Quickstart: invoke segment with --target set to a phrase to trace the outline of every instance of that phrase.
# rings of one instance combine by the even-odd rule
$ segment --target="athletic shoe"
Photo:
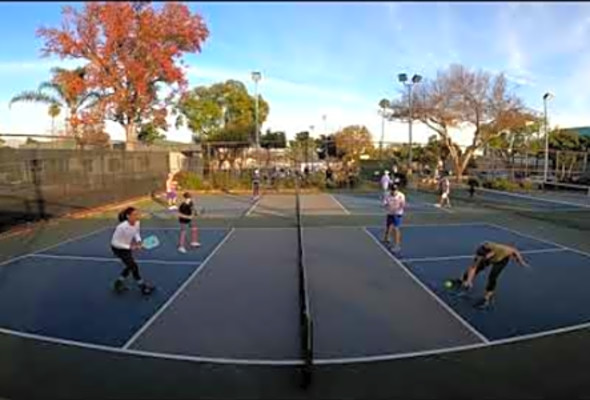
[[[176,210],[179,208],[176,206],[171,206],[167,209],[172,210]]]
[[[485,298],[481,298],[473,304],[474,307],[480,309],[488,309],[490,306],[490,301],[486,300]]]
[[[437,208],[441,208],[441,205],[437,203],[433,205]]]
[[[140,290],[143,295],[148,295],[152,293],[155,289],[155,286],[151,285],[147,283],[144,283],[139,286]]]
[[[199,247],[202,245],[198,242],[192,242],[189,244],[193,247]]]
[[[113,290],[118,293],[120,293],[124,292],[129,289],[128,288],[125,283],[125,282],[119,279],[116,279],[113,285]]]
[[[400,252],[401,250],[401,246],[399,246],[395,245],[392,249],[393,252],[396,253]]]
[[[178,251],[182,253],[187,253],[187,249],[186,251],[185,247],[180,247],[179,246]]]

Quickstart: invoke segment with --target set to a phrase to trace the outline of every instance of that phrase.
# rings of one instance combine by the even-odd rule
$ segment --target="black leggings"
[[[482,260],[477,264],[476,269],[476,276],[482,271],[489,265],[491,264],[492,268],[488,276],[488,279],[486,287],[486,292],[494,292],[497,282],[497,280],[500,274],[509,262],[509,257],[503,260],[496,263],[492,263]],[[467,276],[468,272],[466,271],[462,278],[463,283],[467,280]]]
[[[111,247],[113,252],[117,257],[121,259],[125,266],[125,268],[120,275],[125,278],[131,273],[136,281],[142,280],[139,272],[139,268],[134,259],[131,250],[126,249],[122,249]]]

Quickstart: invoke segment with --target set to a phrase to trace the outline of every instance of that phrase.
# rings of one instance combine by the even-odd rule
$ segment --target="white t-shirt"
[[[449,194],[450,192],[450,183],[448,179],[449,178],[443,178],[441,181],[441,190],[443,194]]]
[[[388,190],[389,187],[391,183],[391,179],[390,179],[389,175],[383,175],[381,179],[381,185],[383,190]]]
[[[398,191],[395,195],[388,194],[383,201],[383,205],[389,215],[403,215],[406,203],[405,196],[402,192]]]
[[[121,249],[131,249],[131,244],[134,238],[136,242],[141,242],[140,229],[140,223],[138,220],[134,225],[130,225],[128,221],[122,221],[116,228],[111,240],[111,245],[116,248]]]

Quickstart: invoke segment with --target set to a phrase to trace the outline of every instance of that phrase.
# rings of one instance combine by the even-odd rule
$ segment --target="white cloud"
[[[0,62],[0,73],[21,73],[29,71],[44,71],[49,72],[50,69],[57,66],[64,68],[74,68],[85,64],[83,61],[77,60],[56,60],[43,59],[36,61],[6,61]]]

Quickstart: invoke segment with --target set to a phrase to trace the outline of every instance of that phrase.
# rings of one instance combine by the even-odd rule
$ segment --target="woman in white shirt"
[[[141,249],[140,223],[139,221],[140,217],[139,211],[133,207],[128,207],[119,214],[118,218],[120,222],[117,226],[113,234],[111,241],[111,247],[114,255],[121,259],[125,267],[121,274],[114,283],[114,291],[121,292],[127,290],[125,283],[127,277],[131,273],[139,288],[143,294],[149,294],[154,290],[153,286],[143,281],[140,275],[138,266],[133,257],[132,250],[137,250]]]

